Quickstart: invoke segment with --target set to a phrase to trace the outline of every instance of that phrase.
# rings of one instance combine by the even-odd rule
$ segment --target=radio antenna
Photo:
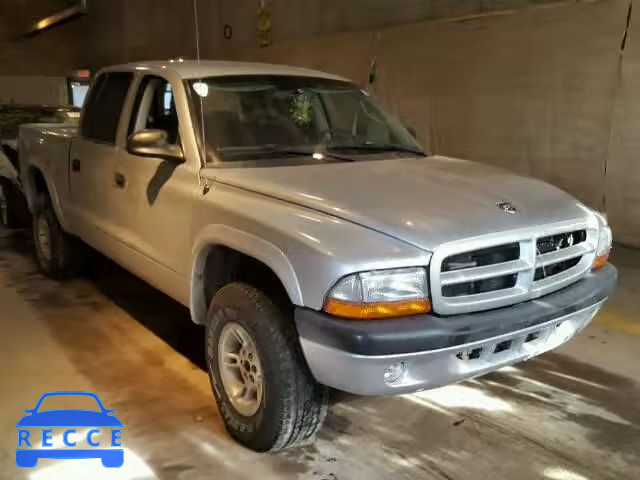
[[[201,65],[200,43],[199,28],[199,20],[197,4],[198,4],[198,0],[193,0],[194,24],[195,36],[196,58],[199,72],[202,72]],[[201,135],[199,149],[201,149],[201,167],[203,167],[206,162],[205,132],[204,116],[204,112],[202,96],[198,95],[198,100],[200,104],[200,131]],[[199,180],[200,176],[198,176]],[[202,81],[202,74],[201,79]]]

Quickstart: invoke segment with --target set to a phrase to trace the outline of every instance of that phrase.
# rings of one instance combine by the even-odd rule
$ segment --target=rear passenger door
[[[77,232],[83,239],[102,251],[111,238],[119,238],[118,226],[115,216],[113,197],[115,193],[113,186],[113,174],[118,153],[121,148],[118,144],[117,138],[121,123],[121,116],[133,79],[133,74],[129,72],[108,72],[99,75],[96,80],[87,100],[81,124],[79,137],[72,142],[69,161],[72,206]]]

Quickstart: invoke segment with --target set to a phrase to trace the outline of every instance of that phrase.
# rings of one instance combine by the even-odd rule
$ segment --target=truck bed
[[[78,134],[78,128],[74,126],[55,124],[29,124],[20,126],[18,142],[20,175],[21,183],[25,188],[25,193],[30,208],[33,209],[36,193],[26,187],[34,183],[27,180],[39,170],[44,178],[57,214],[62,225],[66,225],[63,213],[64,209],[60,208],[60,204],[64,203],[69,197],[70,192],[69,179],[69,151],[72,139]]]

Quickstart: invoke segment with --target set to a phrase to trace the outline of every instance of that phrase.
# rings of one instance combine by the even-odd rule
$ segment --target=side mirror
[[[126,147],[128,152],[134,155],[157,157],[175,160],[175,161],[184,162],[184,155],[180,146],[174,145],[168,143],[168,135],[166,131],[157,129],[145,129],[134,133],[128,137]]]

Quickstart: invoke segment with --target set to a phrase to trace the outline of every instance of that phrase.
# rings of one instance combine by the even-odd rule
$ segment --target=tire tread
[[[281,420],[279,429],[275,432],[272,444],[268,451],[275,451],[307,445],[313,442],[326,417],[328,406],[328,388],[317,383],[309,370],[301,350],[296,329],[293,323],[263,292],[248,284],[240,282],[236,282],[223,287],[219,293],[231,288],[239,290],[265,320],[265,325],[274,341],[273,347],[277,350],[277,366],[280,380],[287,383],[282,404],[279,411]],[[220,409],[225,416],[224,409]]]

